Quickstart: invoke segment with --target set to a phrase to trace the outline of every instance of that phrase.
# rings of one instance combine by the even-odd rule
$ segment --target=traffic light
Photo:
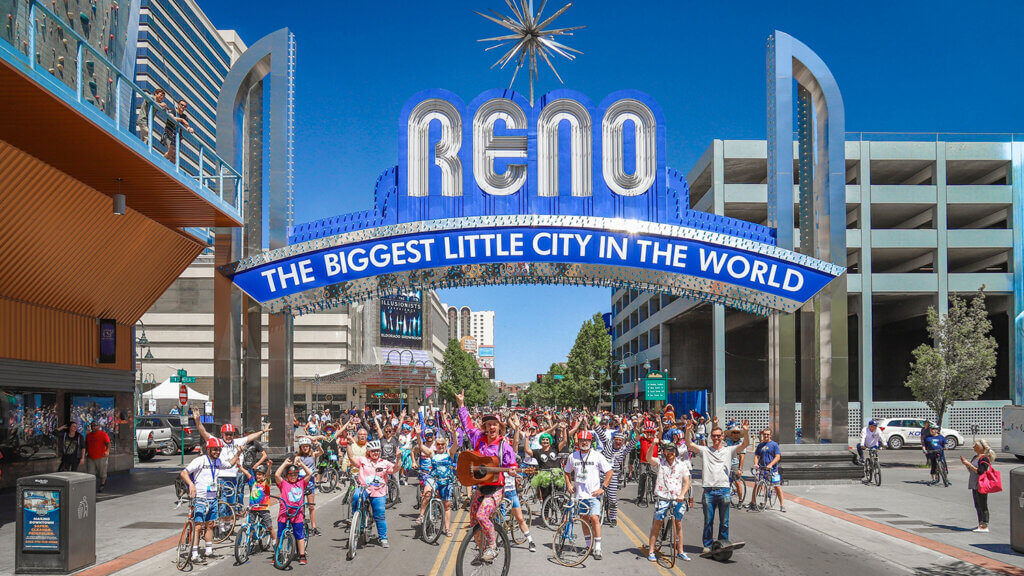
[[[537,384],[541,384],[543,379],[544,374],[537,374],[536,377],[536,382]]]

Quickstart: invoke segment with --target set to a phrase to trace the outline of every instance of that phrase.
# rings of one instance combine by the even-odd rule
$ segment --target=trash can
[[[96,521],[95,476],[76,472],[63,472],[18,478],[16,492],[16,527],[15,574],[59,574],[68,573],[95,563]]]
[[[1024,553],[1024,467],[1017,467],[1010,471],[1010,537],[1012,549],[1018,552]]]

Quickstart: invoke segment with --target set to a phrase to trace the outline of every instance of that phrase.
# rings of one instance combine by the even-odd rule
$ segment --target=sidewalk
[[[180,531],[187,513],[187,509],[173,509],[174,497],[173,478],[180,470],[178,466],[140,469],[128,474],[109,476],[105,492],[97,494],[96,516],[97,526],[96,543],[97,565],[164,539],[177,536]],[[16,526],[15,519],[15,492],[11,490],[0,495],[0,574],[13,574],[15,567]]]
[[[818,504],[835,510],[827,513],[840,518],[847,514],[864,521],[859,523],[864,526],[874,522],[908,533],[902,538],[912,541],[917,536],[963,551],[965,555],[950,554],[971,563],[967,557],[974,554],[1024,569],[1024,556],[1013,551],[1010,546],[1010,524],[1009,471],[1016,466],[1007,460],[998,460],[995,468],[1003,473],[1004,491],[989,496],[990,533],[974,533],[970,531],[978,525],[971,494],[967,488],[968,474],[955,455],[948,462],[952,487],[928,486],[929,476],[927,468],[897,467],[883,467],[881,487],[860,484],[846,485],[808,485],[784,486],[784,492],[810,501],[808,505]]]

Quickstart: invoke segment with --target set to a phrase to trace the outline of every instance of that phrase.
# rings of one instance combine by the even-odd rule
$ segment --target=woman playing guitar
[[[495,414],[487,414],[482,417],[483,430],[477,429],[470,418],[468,410],[464,405],[464,389],[456,398],[458,405],[458,414],[468,437],[473,451],[481,456],[495,458],[497,467],[513,468],[517,466],[514,448],[505,438],[505,426]],[[495,529],[491,517],[503,498],[504,475],[500,472],[491,480],[481,483],[475,493],[470,507],[471,527],[479,524],[487,544],[481,559],[489,562],[497,556]]]

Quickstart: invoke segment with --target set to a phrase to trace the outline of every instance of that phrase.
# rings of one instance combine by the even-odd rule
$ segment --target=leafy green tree
[[[932,306],[928,311],[928,331],[933,343],[921,345],[913,351],[914,361],[905,385],[911,389],[916,399],[925,403],[935,412],[937,421],[940,425],[945,413],[956,401],[976,400],[988,387],[995,374],[997,342],[990,334],[991,326],[985,305],[984,286],[982,286],[968,304],[965,298],[952,296],[948,314],[941,317]]]
[[[476,361],[472,355],[464,351],[457,340],[451,339],[448,344],[443,357],[441,378],[439,386],[439,392],[443,400],[454,403],[455,395],[465,389],[465,404],[470,405],[484,405],[488,404],[493,386],[489,380],[484,377]]]
[[[568,357],[568,377],[563,381],[568,389],[564,393],[574,402],[566,405],[580,406],[578,405],[595,406],[601,398],[606,396],[610,380],[615,376],[611,354],[612,340],[605,327],[601,314],[597,313],[582,325]]]

